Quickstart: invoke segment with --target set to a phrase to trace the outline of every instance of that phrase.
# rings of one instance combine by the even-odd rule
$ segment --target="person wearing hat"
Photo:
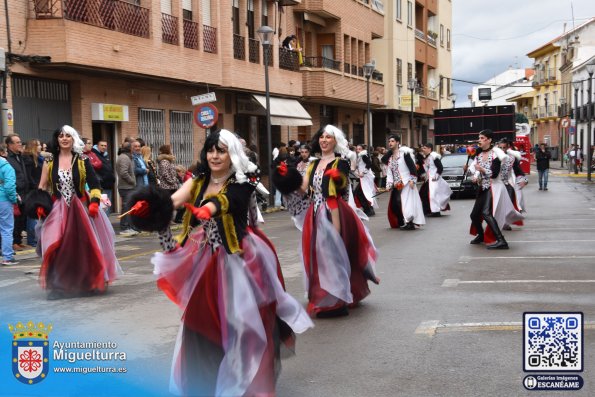
[[[471,221],[470,233],[476,236],[469,244],[476,244],[487,243],[487,249],[508,249],[509,247],[498,225],[510,224],[523,219],[522,215],[515,210],[500,176],[502,162],[508,157],[503,151],[493,145],[493,131],[489,129],[480,131],[478,141],[479,149],[470,168],[473,175],[472,180],[480,186],[474,206],[470,215]],[[487,224],[485,232],[482,225],[484,220]]]

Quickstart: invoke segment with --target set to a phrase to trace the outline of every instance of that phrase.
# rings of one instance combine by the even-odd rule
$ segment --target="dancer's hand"
[[[328,176],[336,182],[341,180],[342,176],[341,172],[336,168],[330,168],[329,170],[325,171],[324,175]]]
[[[36,211],[38,219],[42,219],[47,217],[47,214],[44,208],[40,206],[38,206]]]
[[[211,214],[210,210],[205,206],[198,207],[198,208],[188,203],[184,203],[184,205],[193,215],[195,217],[200,220],[206,220],[210,219],[212,215]]]
[[[150,208],[149,207],[149,203],[145,200],[141,200],[137,202],[131,207],[129,214],[132,215],[142,218],[148,217]]]
[[[93,217],[93,218],[97,217],[99,210],[99,204],[96,202],[91,202],[93,203],[89,204],[88,210],[89,212],[89,216]]]

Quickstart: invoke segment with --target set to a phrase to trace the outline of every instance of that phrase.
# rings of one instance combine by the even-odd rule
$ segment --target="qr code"
[[[583,313],[524,313],[523,331],[524,337],[524,371],[570,371],[574,372],[583,370]]]

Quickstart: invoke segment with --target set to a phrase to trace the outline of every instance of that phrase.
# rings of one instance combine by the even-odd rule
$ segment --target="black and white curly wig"
[[[220,149],[225,145],[230,156],[232,170],[235,172],[235,178],[238,183],[243,183],[248,181],[246,174],[255,173],[258,168],[254,163],[250,162],[244,151],[243,146],[235,134],[225,129],[223,129],[210,133],[206,140],[200,155],[200,160],[201,164],[197,173],[203,173],[210,176],[210,169],[207,160],[207,152],[213,147]]]
[[[319,130],[313,137],[311,143],[312,153],[321,153],[320,145],[318,141],[321,135],[326,132],[326,133],[331,135],[335,138],[336,144],[334,150],[335,153],[340,155],[344,157],[349,153],[349,144],[343,132],[338,128],[334,126],[329,124]]]

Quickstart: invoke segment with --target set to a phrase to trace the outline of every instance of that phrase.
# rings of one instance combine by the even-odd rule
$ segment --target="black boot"
[[[400,227],[401,230],[415,230],[415,226],[414,226],[413,222],[408,222],[408,223]]]
[[[491,229],[495,236],[497,241],[495,243],[491,244],[486,247],[488,249],[509,249],[508,245],[501,232],[495,219],[491,214],[488,217],[484,212],[484,219],[488,225]]]
[[[483,234],[478,234],[474,239],[470,241],[470,244],[476,245],[474,244],[479,244],[483,243],[483,238],[484,240]]]

